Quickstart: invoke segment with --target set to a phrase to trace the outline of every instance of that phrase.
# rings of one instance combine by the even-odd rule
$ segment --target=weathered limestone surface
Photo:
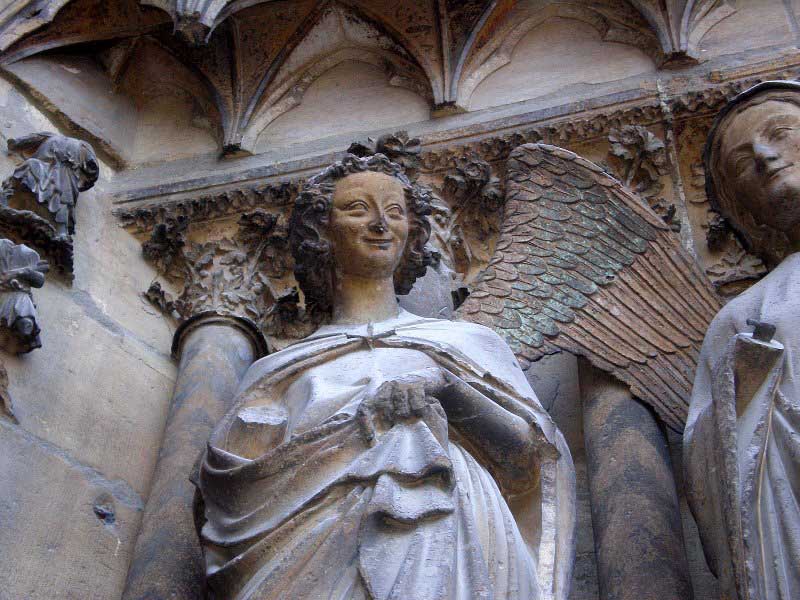
[[[160,441],[166,415],[166,402],[172,390],[174,368],[168,356],[159,353],[107,316],[89,293],[73,292],[53,285],[37,296],[42,319],[42,349],[23,357],[3,359],[10,370],[11,388],[18,420],[27,431],[51,442],[69,453],[77,460],[96,468],[109,478],[126,480],[139,494],[146,496]],[[133,455],[137,460],[128,460]]]
[[[72,284],[52,272],[36,299],[42,331],[42,348],[21,357],[2,355],[18,424],[0,414],[0,563],[0,599],[57,598],[104,600],[120,598],[162,435],[176,368],[168,356],[170,328],[137,294],[153,278],[152,270],[140,257],[140,244],[117,226],[103,187],[112,171],[101,162],[101,181],[95,189],[83,194],[77,207],[75,274]],[[5,139],[57,128],[6,82],[0,82],[0,131]],[[0,154],[0,174],[6,178],[20,161]]]
[[[584,436],[580,383],[577,357],[568,353],[561,353],[548,356],[531,364],[525,373],[538,397],[564,435],[573,458],[576,474],[576,551],[570,600],[596,600],[598,596],[598,578],[591,510],[591,503]]]
[[[679,499],[684,541],[687,561],[695,600],[720,597],[718,580],[710,571],[706,561],[696,524],[686,498],[685,479],[683,461],[683,436],[671,431],[667,431],[667,436],[675,481]]]
[[[142,498],[124,479],[109,480],[97,470],[78,461],[60,448],[4,420],[0,420],[0,476],[3,492],[0,502],[0,558],[0,599],[17,600],[24,598],[63,598],[71,600],[105,600],[119,597],[143,508]]]
[[[355,2],[366,11],[334,5],[317,12],[310,1],[288,4],[264,2],[223,14],[205,43],[194,45],[174,35],[169,14],[127,2],[114,12],[96,1],[71,2],[47,27],[7,49],[3,68],[25,89],[30,90],[62,122],[85,133],[96,146],[106,148],[117,164],[152,164],[187,156],[217,156],[220,151],[263,155],[278,146],[296,155],[341,131],[351,138],[415,122],[415,135],[430,127],[429,113],[447,115],[481,108],[483,120],[500,106],[512,114],[623,92],[653,90],[675,78],[677,89],[684,89],[686,73],[703,74],[740,62],[745,55],[792,52],[795,42],[790,15],[783,0],[700,3],[665,9],[653,0],[622,2],[575,3],[556,0],[498,3],[475,1],[451,7],[448,22],[453,31],[449,43],[437,38],[440,26],[434,2]],[[112,38],[94,57],[64,51],[71,43]],[[446,118],[439,126],[452,130],[459,119]],[[67,41],[58,37],[60,28],[75,32]],[[291,40],[295,30],[305,31],[306,38]],[[457,116],[463,122],[474,120],[475,113]],[[105,26],[85,26],[91,20],[103,21]],[[240,41],[233,49],[227,44],[232,36]],[[442,56],[441,49],[449,45],[452,56]],[[369,101],[358,92],[369,88]],[[602,63],[586,59],[603,55]],[[327,121],[333,130],[320,132]],[[344,143],[328,141],[329,149]],[[365,119],[352,118],[361,111]]]
[[[5,140],[50,130],[91,142],[100,157],[101,181],[78,203],[74,282],[70,285],[50,272],[44,288],[35,291],[44,347],[24,357],[0,356],[10,382],[0,393],[13,399],[18,424],[0,410],[0,592],[1,600],[70,598],[119,599],[134,553],[143,507],[149,502],[183,521],[177,540],[200,568],[187,516],[193,492],[187,479],[196,445],[205,442],[204,421],[187,417],[164,437],[178,365],[169,355],[174,325],[139,295],[155,281],[156,271],[141,258],[141,243],[164,218],[187,215],[195,243],[234,225],[242,213],[259,207],[280,212],[292,194],[251,192],[308,176],[339,157],[352,142],[404,129],[421,138],[420,179],[445,198],[444,178],[478,159],[489,165],[492,179],[502,179],[507,154],[522,142],[547,141],[584,155],[625,180],[662,216],[726,298],[740,292],[767,272],[763,261],[746,251],[712,212],[705,194],[700,150],[713,114],[737,91],[760,79],[797,77],[800,0],[735,0],[719,3],[704,17],[712,2],[598,1],[590,11],[571,1],[496,2],[497,12],[484,14],[485,2],[352,1],[324,14],[313,13],[313,2],[257,2],[228,19],[221,2],[12,0],[0,9],[0,64],[0,179],[10,175],[21,159],[5,155]],[[608,571],[595,557],[590,472],[606,472],[587,456],[584,424],[574,356],[560,355],[531,364],[526,374],[566,438],[575,461],[577,488],[577,551],[571,599],[598,600]],[[688,565],[695,599],[716,598],[719,589],[706,564],[681,481],[677,479]],[[642,406],[632,402],[653,437],[642,459],[655,469],[656,484],[668,487],[660,432]],[[452,308],[449,288],[408,299],[410,309],[444,317]],[[482,225],[465,225],[467,246],[490,252],[496,206]],[[613,148],[627,125],[654,136],[654,147]],[[147,560],[163,535],[151,522],[138,540]],[[469,286],[488,259],[473,256],[469,274],[455,272],[457,288]],[[191,570],[175,567],[183,555],[175,554],[171,572],[182,572],[186,600],[199,590]],[[134,566],[128,579],[129,590],[145,590],[149,566]],[[281,56],[297,26],[310,36]],[[661,513],[661,526],[675,533],[674,513]],[[450,210],[476,198],[449,197]],[[180,494],[179,510],[163,499],[173,492]],[[153,476],[160,457],[176,461]],[[679,434],[669,433],[671,451],[682,443]],[[151,579],[164,585],[166,569]],[[672,473],[681,469],[673,451]],[[435,4],[451,7],[437,15]]]
[[[632,396],[625,386],[583,362],[581,366],[581,389],[592,508],[592,519],[597,557],[600,598],[627,600],[687,600],[692,598],[692,587],[685,555],[679,505],[666,438],[650,409]]]

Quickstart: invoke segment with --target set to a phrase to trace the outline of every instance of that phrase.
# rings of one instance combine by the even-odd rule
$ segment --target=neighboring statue
[[[3,204],[14,209],[32,211],[53,224],[57,235],[63,237],[74,233],[75,223],[74,213],[79,193],[93,187],[99,177],[99,166],[92,146],[81,140],[47,132],[34,134],[17,140],[9,140],[8,146],[10,151],[32,153],[3,185]]]
[[[41,261],[36,252],[24,245],[18,245],[7,239],[0,239],[0,329],[2,329],[3,349],[15,354],[26,353],[42,346],[39,336],[40,330],[37,320],[36,308],[32,299],[31,288],[41,288],[44,283],[44,275],[48,270],[47,262]]]
[[[711,324],[702,349],[684,441],[687,494],[711,569],[718,576],[724,599],[769,600],[800,598],[800,361],[800,163],[800,84],[793,82],[765,82],[739,95],[717,116],[707,143],[705,157],[708,197],[751,252],[760,256],[773,269],[766,277],[724,307]]]
[[[309,180],[298,196],[289,228],[298,281],[308,308],[329,321],[307,339],[254,363],[245,376],[233,408],[213,432],[197,478],[202,500],[198,516],[211,597],[240,600],[295,599],[457,600],[496,599],[567,599],[574,553],[575,496],[573,463],[562,436],[540,404],[509,348],[495,332],[480,325],[419,317],[399,309],[395,295],[407,293],[428,262],[428,200],[385,155],[362,158],[349,156]]]

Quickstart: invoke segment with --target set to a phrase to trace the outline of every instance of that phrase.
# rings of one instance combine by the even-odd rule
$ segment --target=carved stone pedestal
[[[225,413],[247,368],[267,351],[263,335],[247,320],[206,311],[184,322],[174,336],[173,353],[180,361],[177,380],[159,457],[133,557],[123,598],[129,600],[178,598],[187,600],[204,597],[202,586],[204,569],[195,531],[193,512],[195,489],[189,477],[198,461],[212,428]]]
[[[601,600],[692,600],[692,591],[685,554],[677,494],[665,437],[651,409],[632,397],[625,385],[581,359],[579,363],[584,415],[583,420],[591,498],[591,507]]]

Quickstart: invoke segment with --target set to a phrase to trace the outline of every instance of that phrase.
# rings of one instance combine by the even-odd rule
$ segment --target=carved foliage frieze
[[[446,174],[440,185],[434,186],[433,202],[434,212],[432,237],[446,264],[465,281],[473,279],[489,262],[499,233],[505,201],[505,196],[500,179],[496,176],[492,165],[474,155],[465,155],[460,158],[454,171]]]
[[[167,315],[180,322],[205,312],[246,317],[274,338],[296,338],[308,333],[294,284],[285,223],[286,212],[273,212],[257,209],[242,215],[228,235],[216,236],[201,232],[199,240],[189,239],[189,219],[181,217],[160,223],[154,228],[149,239],[143,245],[143,254],[156,268],[169,285],[180,290],[177,294],[171,294],[161,282],[155,281],[143,295]]]
[[[166,314],[180,322],[207,311],[249,318],[271,338],[273,345],[307,334],[315,326],[306,315],[293,275],[293,262],[288,246],[286,225],[300,181],[271,188],[262,186],[259,191],[222,196],[230,205],[214,206],[211,199],[189,200],[153,211],[140,209],[125,213],[125,223],[135,231],[147,232],[149,236],[143,244],[143,254],[162,276],[143,295]],[[433,230],[430,243],[433,254],[455,272],[454,288],[468,284],[489,262],[499,231],[504,203],[504,194],[496,166],[471,153],[454,157],[452,170],[425,173],[420,160],[420,141],[403,131],[376,140],[351,144],[349,152],[361,156],[382,153],[401,165],[424,194],[428,195],[433,206]],[[238,207],[238,223],[232,220]]]
[[[734,297],[766,274],[768,269],[760,258],[746,251],[727,222],[711,206],[705,194],[705,171],[701,162],[692,163],[692,177],[689,183],[693,193],[689,195],[690,202],[696,207],[704,209],[704,219],[700,226],[705,230],[705,242],[711,258],[705,268],[706,274],[723,297]]]
[[[630,126],[651,127],[664,121],[663,109],[657,96],[640,99],[635,105],[614,105],[593,111],[586,117],[567,116],[549,119],[532,124],[521,123],[510,132],[499,133],[468,142],[430,146],[420,143],[419,172],[423,178],[435,177],[437,173],[454,169],[464,155],[474,155],[492,164],[505,160],[513,149],[524,143],[544,142],[565,147],[607,138],[614,131]],[[138,232],[150,231],[156,223],[181,215],[193,220],[203,220],[235,215],[257,207],[269,206],[291,201],[302,178],[268,185],[247,183],[217,194],[203,195],[186,199],[149,204],[141,203],[132,208],[120,207],[114,211],[125,227]],[[744,89],[766,79],[794,78],[800,75],[800,67],[777,70],[765,64],[764,74],[705,86],[701,89],[692,89],[668,93],[665,101],[676,122],[706,116],[713,116],[726,102]],[[375,147],[365,145],[368,151]]]
[[[640,197],[645,199],[653,210],[675,231],[680,231],[680,222],[676,215],[676,207],[663,197],[664,186],[661,180],[669,171],[664,141],[647,128],[640,125],[629,125],[613,129],[609,135],[610,149],[613,164],[618,167],[614,172],[625,186],[635,191]]]

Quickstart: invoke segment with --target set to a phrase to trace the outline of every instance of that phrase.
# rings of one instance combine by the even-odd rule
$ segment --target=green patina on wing
[[[505,216],[495,256],[458,312],[460,318],[490,326],[503,335],[523,365],[562,350],[586,357],[592,364],[612,374],[630,386],[635,395],[653,407],[669,426],[681,432],[687,415],[689,397],[699,351],[706,329],[721,305],[700,269],[657,215],[644,202],[598,166],[564,149],[542,144],[527,144],[514,149],[507,163]]]

